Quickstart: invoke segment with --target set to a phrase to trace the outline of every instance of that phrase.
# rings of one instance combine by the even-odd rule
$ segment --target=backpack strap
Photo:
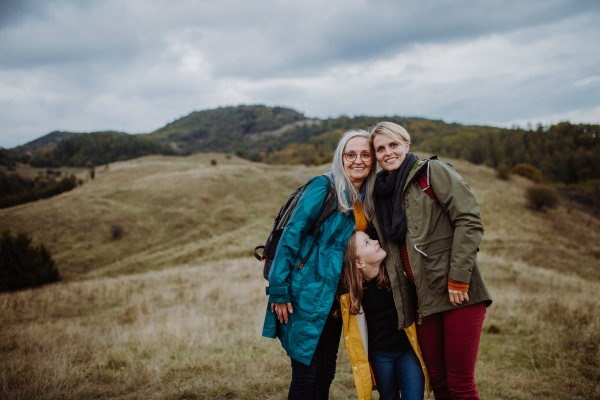
[[[283,211],[287,206],[289,209],[289,205],[292,201],[291,198],[299,192],[301,193],[305,186],[304,184],[294,192],[287,201],[280,209],[276,216],[274,218],[273,228],[269,235],[269,236],[264,246],[257,246],[254,251],[254,255],[257,260],[263,262],[266,260],[268,252],[272,242],[274,234],[277,230],[277,226],[279,222],[283,216]],[[258,255],[257,250],[263,248],[262,256]]]
[[[330,174],[324,174],[328,181],[327,194],[324,203],[323,208],[318,218],[309,232],[315,238],[309,250],[302,260],[298,265],[298,269],[301,269],[308,260],[311,254],[315,244],[320,234],[320,229],[323,223],[332,215],[333,215],[337,207],[337,198],[335,190]]]
[[[257,260],[259,261],[263,261],[262,256],[260,256],[257,254],[257,250],[262,248],[263,249],[265,248],[265,246],[257,246],[254,251],[254,255]],[[263,250],[263,255],[265,254]],[[270,240],[270,237],[269,238]]]
[[[430,176],[430,167],[429,163],[430,161],[428,159],[426,169],[422,172],[420,174],[417,180],[420,186],[431,198],[436,199],[438,199],[437,198],[431,187]]]

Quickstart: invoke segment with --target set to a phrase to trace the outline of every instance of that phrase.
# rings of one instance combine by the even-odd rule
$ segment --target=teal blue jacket
[[[298,265],[307,253],[314,240],[307,232],[320,213],[327,193],[328,178],[321,176],[310,179],[281,237],[269,275],[269,297],[263,329],[263,336],[271,338],[278,337],[288,356],[308,366],[311,361],[323,328],[332,306],[340,277],[346,245],[354,229],[355,219],[352,211],[347,215],[336,212],[323,223],[320,234],[310,257],[304,266],[298,271]],[[286,303],[291,301],[293,310],[288,323],[279,323],[275,313],[270,312],[271,303]]]

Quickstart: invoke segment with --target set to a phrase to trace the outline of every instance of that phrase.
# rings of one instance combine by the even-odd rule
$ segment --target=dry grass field
[[[291,374],[288,360],[277,341],[260,337],[266,302],[262,266],[251,256],[253,248],[265,239],[271,226],[271,218],[290,191],[327,167],[282,166],[262,165],[219,154],[202,154],[183,158],[154,156],[112,164],[107,172],[98,171],[96,179],[57,197],[0,211],[0,228],[27,232],[51,249],[64,278],[60,283],[15,293],[0,294],[0,399],[285,399]],[[452,159],[453,166],[469,181],[480,202],[486,234],[479,254],[484,275],[495,301],[488,310],[477,365],[478,386],[483,399],[600,399],[600,259],[600,221],[566,204],[544,213],[525,209],[523,193],[529,182],[516,176],[507,182],[496,179],[493,170]],[[346,352],[341,346],[332,399],[356,399],[354,384]],[[112,239],[110,226],[119,223],[125,231],[121,239]]]

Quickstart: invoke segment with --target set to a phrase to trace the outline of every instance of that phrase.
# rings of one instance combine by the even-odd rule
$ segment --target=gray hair
[[[349,140],[356,137],[363,137],[371,143],[370,134],[364,130],[352,130],[343,134],[334,154],[331,170],[334,178],[339,210],[342,214],[348,214],[352,210],[352,206],[355,202],[360,201],[359,193],[353,185],[345,172],[344,167],[343,153],[346,145]],[[365,196],[363,202],[362,200],[365,215],[368,221],[371,221],[375,212],[373,196],[374,186],[376,178],[377,170],[374,166],[366,178],[364,183],[365,191]],[[372,166],[375,162],[374,153],[372,151]],[[347,198],[345,192],[349,193]]]

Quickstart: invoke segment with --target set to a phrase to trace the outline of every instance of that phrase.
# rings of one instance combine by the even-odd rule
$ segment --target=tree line
[[[549,180],[570,184],[581,183],[600,179],[600,125],[563,122],[546,127],[540,126],[536,129],[502,128],[483,126],[467,126],[459,124],[447,124],[442,121],[413,118],[389,117],[367,117],[361,116],[352,118],[346,117],[324,120],[317,126],[304,126],[280,138],[284,145],[277,149],[274,144],[265,143],[265,149],[258,153],[260,160],[270,163],[319,164],[330,162],[340,137],[346,131],[352,129],[368,129],[381,121],[393,121],[405,127],[411,135],[412,151],[421,151],[453,158],[461,159],[495,168],[502,166],[512,168],[521,162],[536,166]]]
[[[462,132],[452,136],[439,135],[426,140],[419,145],[418,150],[467,160],[477,164],[484,164],[494,168],[501,166],[511,168],[520,163],[526,163],[534,166],[553,181],[570,184],[581,183],[600,178],[600,125],[584,124],[572,124],[568,122],[562,122],[545,128],[539,125],[536,130],[512,129],[505,129],[493,132]]]
[[[0,169],[0,209],[10,207],[29,202],[51,197],[70,190],[77,186],[77,181],[74,175],[67,176],[58,181],[53,179],[45,180],[39,179],[33,180],[27,179],[15,173],[8,174]]]
[[[134,158],[150,154],[189,154],[196,151],[209,151],[230,152],[251,160],[272,163],[320,164],[330,162],[341,133],[353,129],[368,129],[381,121],[392,121],[404,126],[411,135],[413,151],[422,151],[487,165],[493,168],[512,168],[520,162],[536,166],[549,180],[570,184],[581,183],[600,178],[600,125],[560,123],[546,127],[539,126],[535,129],[505,128],[447,123],[443,121],[393,116],[343,116],[306,123],[276,134],[252,135],[259,132],[272,131],[293,122],[307,120],[302,114],[288,108],[257,106],[238,106],[195,112],[147,135],[132,135],[116,132],[99,132],[79,134],[61,139],[52,150],[38,151],[29,161],[33,167],[84,166],[97,165]],[[18,155],[0,151],[0,164],[13,165]],[[176,152],[169,144],[177,148]]]
[[[34,167],[51,167],[70,166],[83,167],[89,165],[88,160],[93,165],[100,165],[112,162],[125,160],[153,154],[174,155],[175,151],[167,145],[139,135],[131,135],[124,133],[108,131],[102,132],[82,133],[59,141],[53,149],[40,151],[31,157],[29,164]]]

